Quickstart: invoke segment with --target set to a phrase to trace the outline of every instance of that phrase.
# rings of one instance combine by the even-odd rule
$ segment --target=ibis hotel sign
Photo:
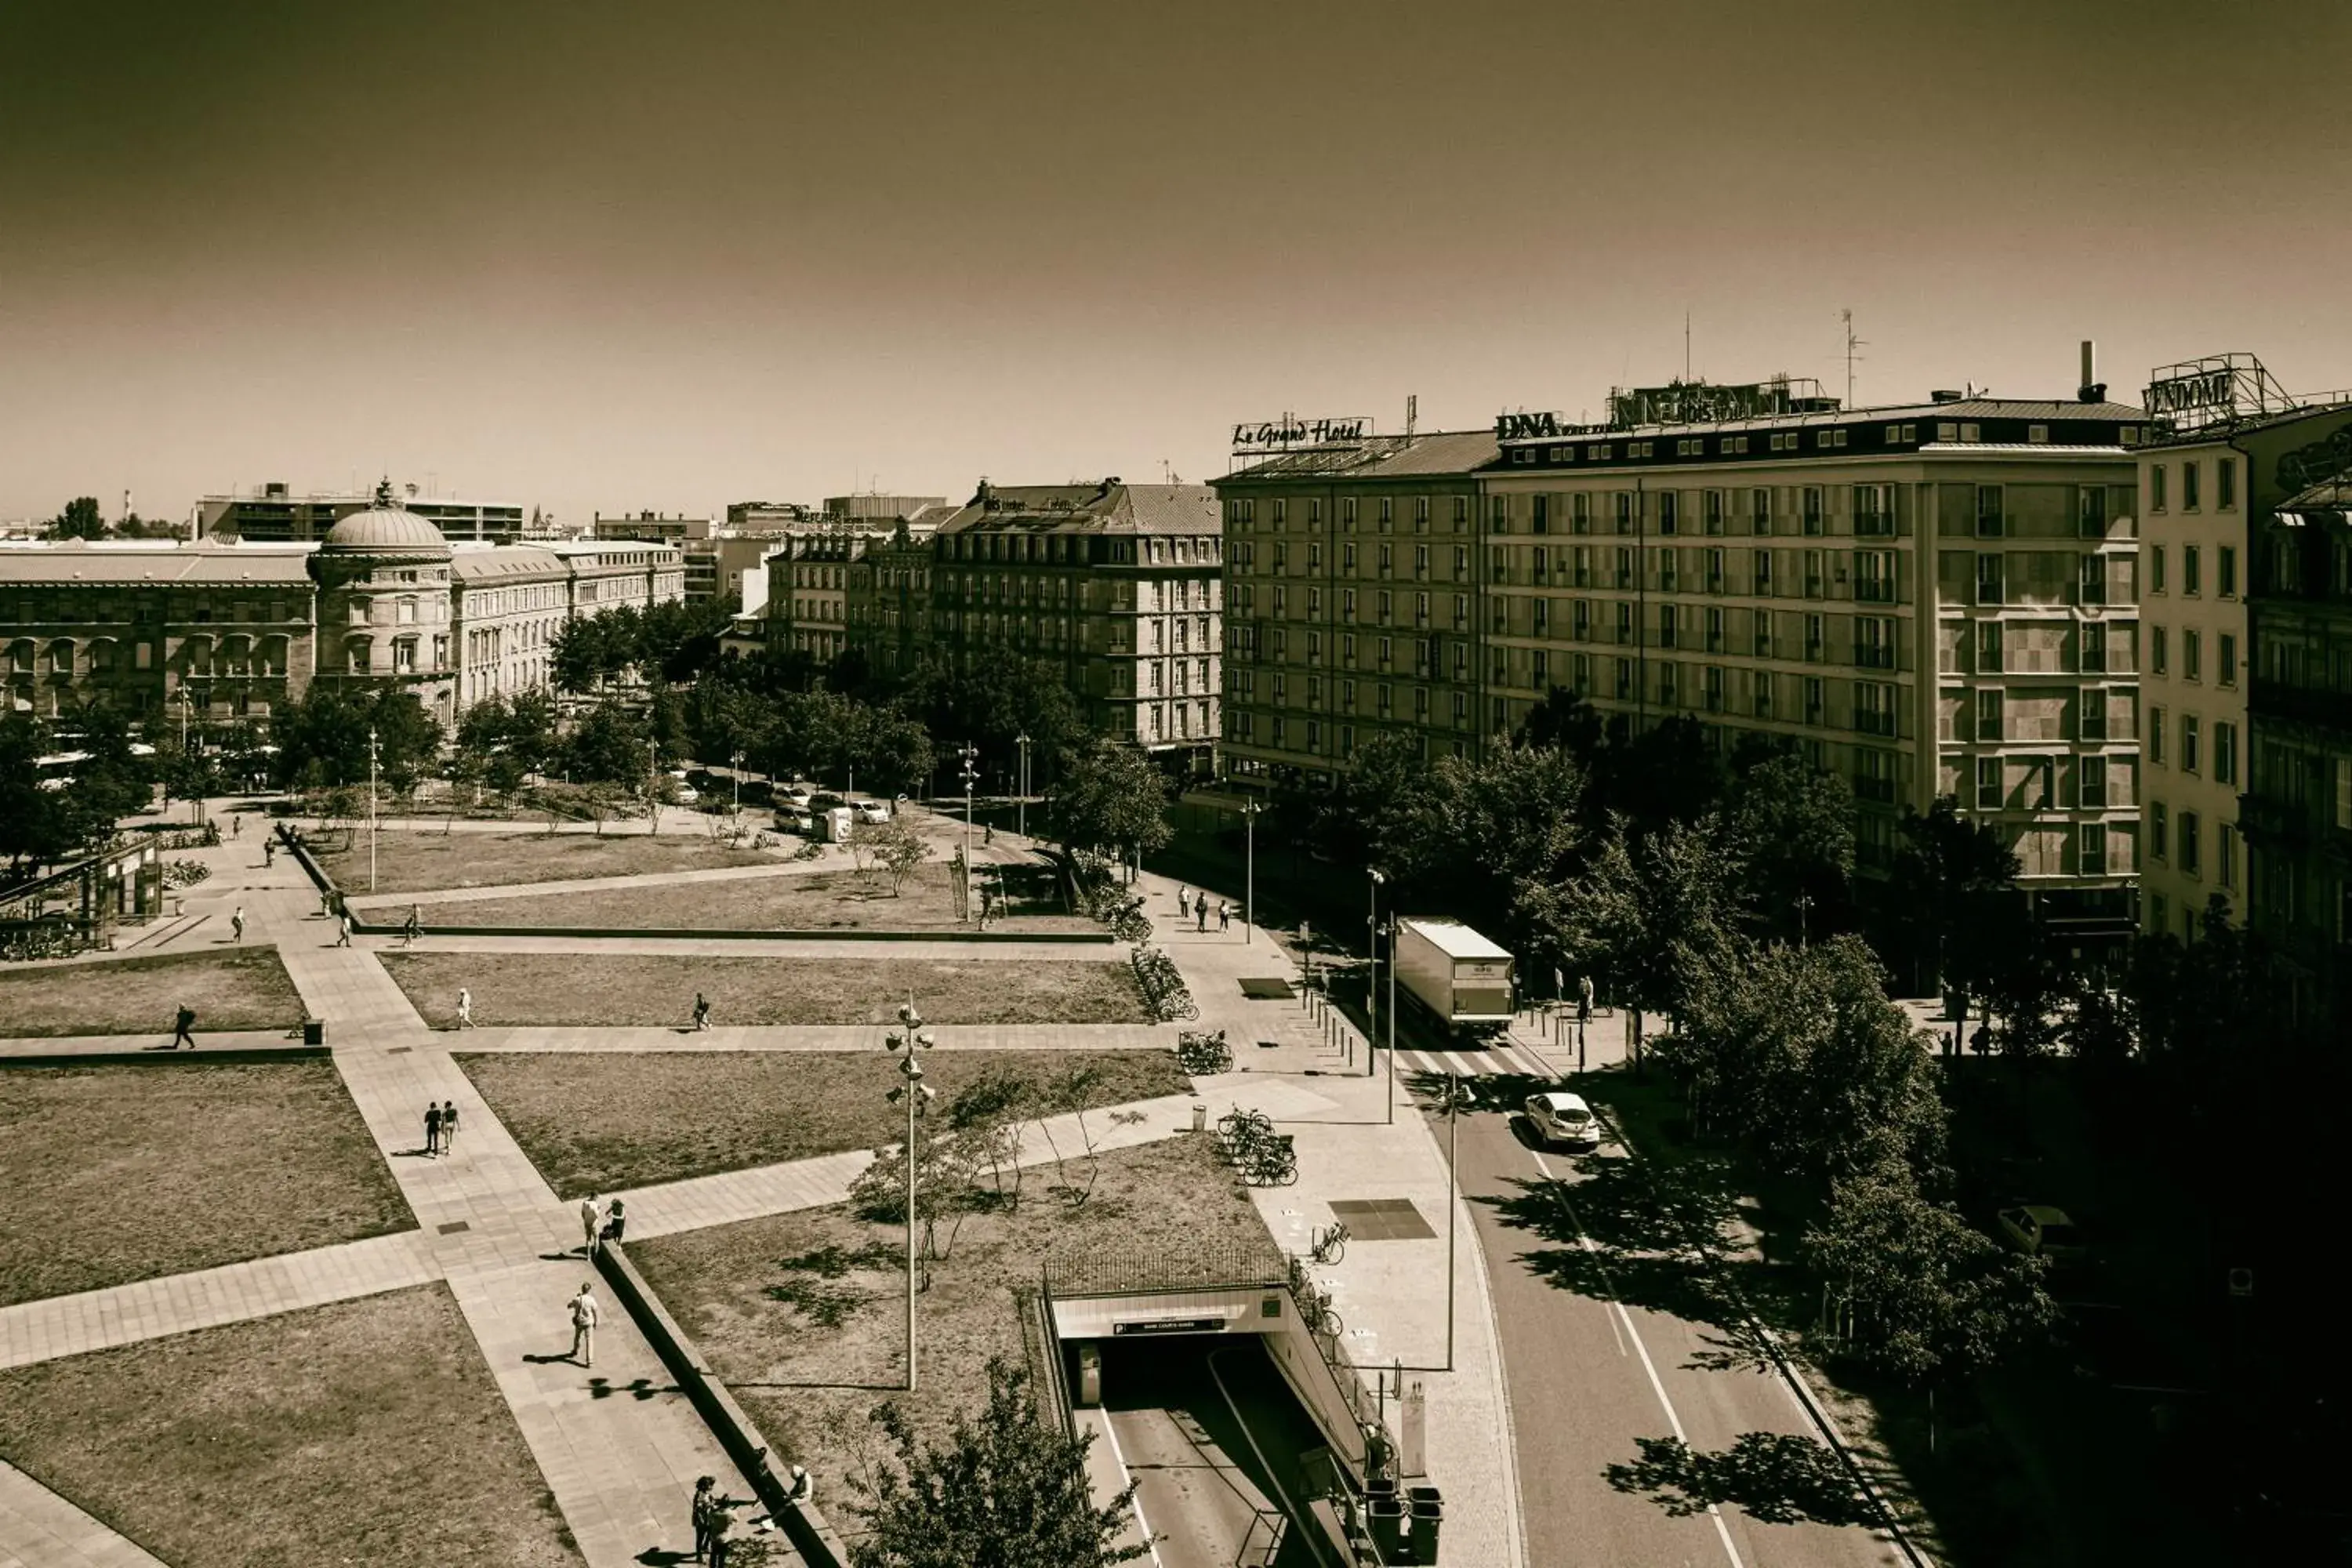
[[[1276,421],[1235,424],[1232,428],[1232,449],[1237,453],[1270,453],[1329,443],[1360,442],[1373,433],[1373,420],[1364,416],[1303,418],[1286,416]]]

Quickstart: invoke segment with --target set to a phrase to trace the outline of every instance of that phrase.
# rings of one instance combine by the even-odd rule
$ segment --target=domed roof
[[[349,515],[335,524],[323,540],[322,548],[338,552],[450,555],[450,547],[437,527],[425,518],[398,507],[382,505]]]

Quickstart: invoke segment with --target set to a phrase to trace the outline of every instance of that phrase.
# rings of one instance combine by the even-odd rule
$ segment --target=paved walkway
[[[13,1467],[0,1461],[0,1568],[167,1568],[159,1560]]]
[[[759,1052],[881,1051],[891,1025],[867,1025],[713,1027],[703,1031],[670,1026],[543,1026],[488,1027],[441,1032],[446,1048],[458,1051],[565,1054],[738,1051]],[[940,1050],[1167,1049],[1175,1042],[1171,1026],[1151,1025],[1051,1026],[930,1025]]]
[[[143,1052],[185,1059],[224,1050],[244,1051],[293,1049],[302,1047],[299,1030],[289,1035],[288,1030],[208,1031],[199,1027],[192,1032],[194,1048],[182,1047],[175,1053],[168,1049],[172,1031],[167,1027],[138,1034],[0,1038],[0,1057],[100,1055]]]

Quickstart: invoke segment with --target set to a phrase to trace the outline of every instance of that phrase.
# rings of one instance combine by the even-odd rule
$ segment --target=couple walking
[[[426,1142],[425,1153],[428,1158],[454,1152],[454,1142],[459,1121],[459,1112],[453,1100],[447,1100],[437,1106],[429,1101],[425,1116]]]
[[[579,1212],[583,1227],[583,1257],[592,1257],[602,1241],[620,1242],[625,1239],[625,1216],[624,1201],[616,1196],[608,1205],[601,1204],[595,1194],[590,1194],[581,1204]]]

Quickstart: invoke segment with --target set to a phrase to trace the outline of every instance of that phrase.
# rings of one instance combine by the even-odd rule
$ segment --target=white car
[[[2051,1205],[2026,1204],[2001,1209],[1997,1215],[2002,1240],[2012,1248],[2028,1255],[2042,1257],[2056,1264],[2078,1262],[2086,1252],[2082,1233],[2064,1210]]]
[[[878,800],[864,800],[852,803],[853,819],[858,823],[878,825],[890,821],[891,814],[888,804]]]
[[[798,810],[806,811],[810,809],[815,795],[809,787],[800,784],[793,784],[779,792],[778,797],[782,803]]]
[[[1557,1091],[1530,1095],[1523,1107],[1529,1124],[1541,1144],[1588,1150],[1597,1148],[1601,1134],[1600,1123],[1586,1102],[1577,1094]]]
[[[806,837],[814,836],[816,830],[814,816],[806,810],[786,806],[778,809],[774,817],[779,829]]]

